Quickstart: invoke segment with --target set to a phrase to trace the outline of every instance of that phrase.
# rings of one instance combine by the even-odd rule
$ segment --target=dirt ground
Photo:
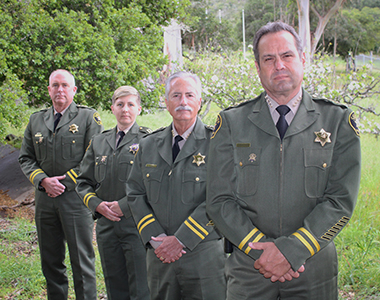
[[[23,173],[18,163],[19,150],[16,149],[8,145],[0,146],[0,219],[8,218],[21,217],[26,218],[30,220],[34,220],[34,189],[32,184],[31,184]],[[4,220],[0,223],[0,224],[4,224]]]

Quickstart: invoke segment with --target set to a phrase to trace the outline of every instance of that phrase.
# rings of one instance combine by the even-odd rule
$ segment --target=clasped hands
[[[255,261],[254,266],[265,278],[270,278],[272,282],[280,281],[281,282],[289,281],[294,278],[298,278],[305,269],[302,265],[297,271],[293,271],[290,264],[284,256],[273,242],[269,242],[263,243],[258,242],[256,243],[249,243],[249,245],[252,249],[259,250],[263,250],[263,252],[259,258]]]
[[[152,237],[151,239],[156,242],[160,242],[161,243],[155,250],[156,257],[160,259],[162,263],[170,263],[174,262],[179,259],[181,256],[187,252],[183,249],[183,246],[178,240],[175,236],[163,236],[159,237]]]
[[[112,221],[116,222],[120,221],[123,214],[122,210],[120,208],[118,201],[106,202],[108,201],[103,201],[97,206],[96,211],[101,214],[108,219]]]

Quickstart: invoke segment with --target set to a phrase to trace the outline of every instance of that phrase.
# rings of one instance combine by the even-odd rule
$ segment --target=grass
[[[378,152],[380,141],[373,136],[363,134],[361,138],[362,146],[362,168],[361,185],[357,205],[351,221],[335,240],[339,259],[339,288],[341,292],[340,299],[380,299],[380,172],[380,156]],[[12,221],[14,230],[0,234],[0,294],[0,299],[38,299],[45,298],[45,282],[40,269],[39,254],[35,242],[36,238],[34,224],[28,224],[18,219]],[[160,111],[154,114],[138,116],[137,122],[154,130],[160,127],[169,125],[171,121],[170,115],[165,111]],[[98,252],[95,244],[96,256],[96,264],[98,288],[98,297],[105,293],[105,287]],[[113,114],[108,111],[99,111],[106,129],[114,127],[116,123]],[[219,109],[213,105],[209,114],[206,118],[205,123],[213,125]],[[75,299],[72,282],[70,264],[67,257],[68,274],[70,281],[70,290],[69,299]],[[15,135],[22,135],[22,132],[14,132]]]

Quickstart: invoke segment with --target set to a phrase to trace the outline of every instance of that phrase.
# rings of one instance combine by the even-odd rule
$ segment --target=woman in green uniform
[[[135,88],[128,86],[121,86],[113,93],[111,109],[117,120],[117,126],[94,137],[87,150],[81,165],[81,173],[78,178],[77,192],[86,205],[97,219],[96,233],[98,246],[107,290],[107,296],[109,300],[134,299],[142,300],[149,299],[149,290],[147,285],[146,262],[146,251],[137,230],[128,206],[125,186],[134,158],[139,146],[139,141],[142,136],[150,132],[147,128],[139,127],[134,120],[141,113],[140,95]]]

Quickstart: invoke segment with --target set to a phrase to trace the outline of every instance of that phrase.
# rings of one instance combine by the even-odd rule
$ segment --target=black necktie
[[[117,148],[125,135],[125,132],[123,131],[119,131],[118,134],[119,135],[119,139],[116,146]]]
[[[280,116],[276,125],[278,131],[281,139],[282,140],[288,127],[288,124],[285,118],[285,116],[288,112],[289,114],[290,109],[288,106],[284,105],[280,105],[275,109],[279,112]]]
[[[55,115],[54,128],[54,133],[55,131],[57,126],[62,116],[62,114],[60,113],[56,113]]]
[[[182,140],[184,139],[179,135],[178,134],[175,138],[175,141],[173,145],[172,150],[173,162],[174,162],[180,150],[178,143]]]

